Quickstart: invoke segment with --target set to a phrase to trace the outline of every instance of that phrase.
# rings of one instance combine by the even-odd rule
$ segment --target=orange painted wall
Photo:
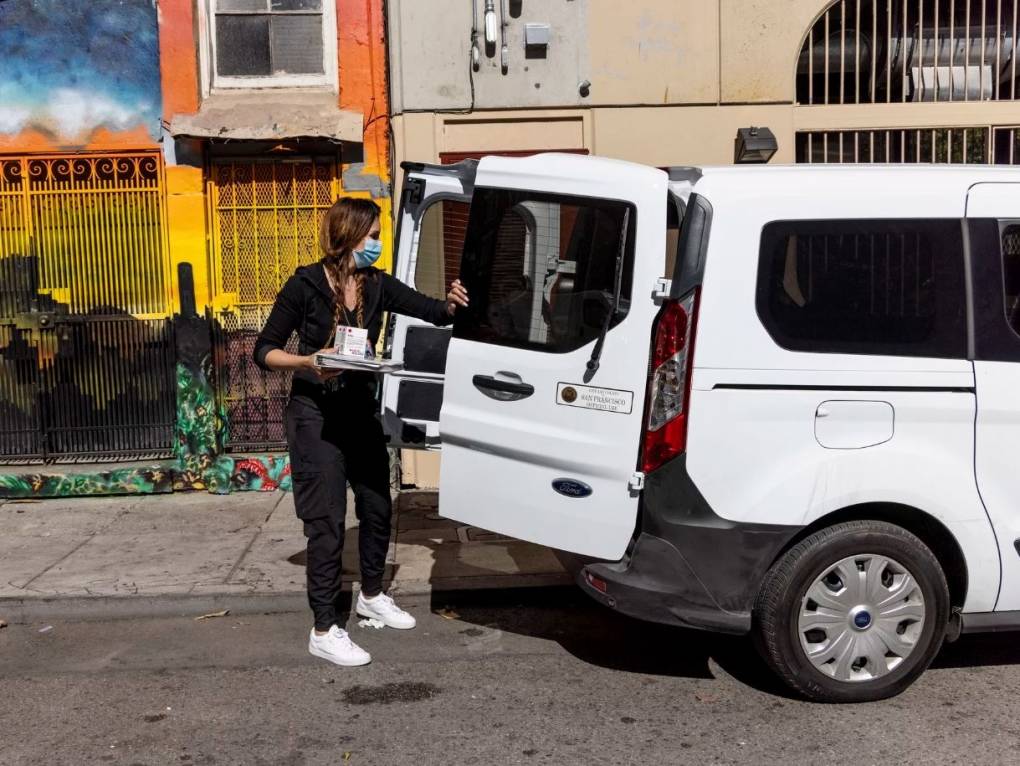
[[[158,145],[145,127],[141,126],[130,130],[118,131],[102,128],[95,130],[81,143],[66,146],[59,139],[39,130],[30,128],[16,134],[0,134],[0,152],[25,153],[100,151],[122,151],[142,149],[152,149]]]
[[[389,169],[389,137],[385,34],[383,0],[335,0],[337,19],[339,90],[339,104],[341,108],[360,112],[364,115],[366,128],[364,146],[366,170],[388,179]],[[199,110],[201,89],[198,50],[198,28],[194,0],[159,0],[159,23],[163,117],[166,122],[179,114],[192,114]]]
[[[164,120],[168,121],[176,114],[192,114],[198,111],[200,103],[200,91],[197,24],[195,13],[194,0],[158,0],[159,18],[160,69]]]
[[[336,0],[338,28],[339,88],[339,104],[341,108],[363,112],[365,122],[364,157],[367,172],[378,174],[383,180],[389,181],[389,112],[386,77],[386,56],[383,0]]]

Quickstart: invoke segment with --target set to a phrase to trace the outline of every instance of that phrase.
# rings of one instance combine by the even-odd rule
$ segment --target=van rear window
[[[607,324],[610,329],[621,322],[629,310],[633,264],[636,214],[631,205],[618,201],[544,194],[524,191],[478,188],[473,194],[460,272],[470,295],[470,308],[457,312],[454,328],[455,337],[502,345],[556,353],[574,351],[596,339]]]
[[[851,353],[950,358],[966,358],[966,314],[962,231],[960,220],[868,220],[786,221],[767,224],[762,234],[756,305],[760,318],[777,343],[790,350],[821,353]]]

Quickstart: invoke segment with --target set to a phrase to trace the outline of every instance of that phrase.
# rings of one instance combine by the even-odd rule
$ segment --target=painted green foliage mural
[[[14,498],[88,496],[93,495],[166,493],[174,491],[203,490],[223,494],[233,491],[291,490],[290,464],[286,454],[251,456],[236,459],[222,452],[228,423],[206,372],[208,363],[206,358],[196,374],[185,363],[177,366],[177,420],[174,461],[166,464],[118,469],[85,474],[37,473],[0,475],[0,497]]]
[[[210,316],[199,317],[192,308],[175,317],[177,346],[176,383],[176,409],[173,448],[174,459],[158,465],[104,470],[80,474],[49,471],[24,474],[0,474],[0,498],[58,497],[119,494],[147,494],[177,491],[202,490],[220,494],[246,490],[266,491],[291,489],[290,465],[287,454],[249,456],[234,458],[224,452],[229,426],[226,414],[213,385]]]
[[[195,374],[185,363],[177,365],[177,405],[175,450],[178,466],[174,478],[174,490],[207,489],[211,491],[225,493],[230,491],[230,480],[233,470],[233,460],[222,453],[227,419],[218,402],[206,371],[209,362],[206,357]]]

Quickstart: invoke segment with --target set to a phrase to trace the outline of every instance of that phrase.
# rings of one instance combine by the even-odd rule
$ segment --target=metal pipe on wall
[[[479,33],[478,14],[478,0],[470,0],[472,7],[471,57],[471,63],[474,71],[478,71],[480,67],[480,48],[478,42]]]
[[[484,22],[485,30],[485,38],[487,46],[495,46],[496,42],[496,31],[495,0],[485,0]]]
[[[509,51],[507,39],[509,25],[508,20],[507,0],[500,0],[501,30],[501,37],[502,41],[501,52],[501,69],[503,74],[507,74],[509,67]]]

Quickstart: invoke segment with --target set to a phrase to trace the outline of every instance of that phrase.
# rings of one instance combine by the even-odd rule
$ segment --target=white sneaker
[[[308,648],[311,654],[341,666],[358,666],[365,665],[371,662],[370,654],[355,644],[350,638],[347,632],[334,625],[323,635],[317,635],[314,629],[310,633]]]
[[[359,593],[356,609],[357,615],[366,618],[375,619],[384,623],[387,627],[404,630],[413,628],[417,625],[415,618],[411,615],[397,606],[392,598],[383,593],[369,600]]]

